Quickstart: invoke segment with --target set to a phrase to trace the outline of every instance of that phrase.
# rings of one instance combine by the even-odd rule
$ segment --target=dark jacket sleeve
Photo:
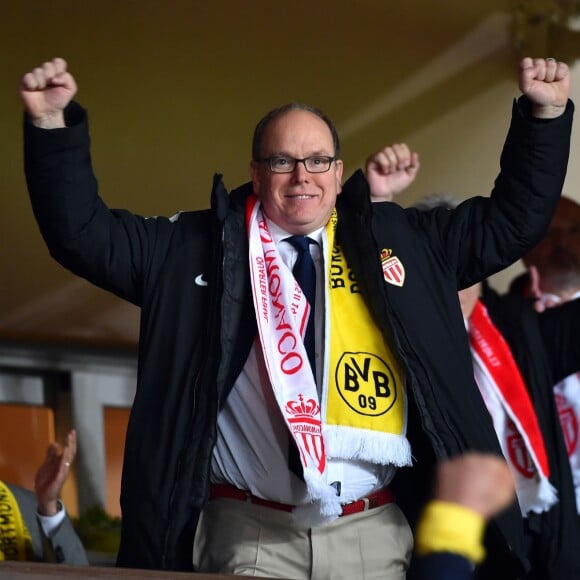
[[[460,289],[473,285],[517,261],[541,239],[547,230],[563,187],[569,156],[571,127],[574,105],[569,101],[565,114],[557,118],[547,121],[531,118],[529,102],[523,97],[513,105],[512,119],[500,159],[500,170],[489,197],[470,197],[453,210],[440,208],[430,211],[411,210],[411,219],[417,219],[429,233],[429,239],[438,240],[443,258],[456,273]]]
[[[32,207],[42,235],[52,256],[65,268],[99,286],[137,305],[142,305],[142,290],[159,229],[172,230],[172,221],[164,218],[145,218],[123,210],[110,210],[99,195],[97,180],[93,172],[90,151],[90,142],[87,115],[81,106],[73,102],[65,110],[66,128],[49,130],[38,129],[25,119],[24,126],[25,173]],[[166,243],[169,236],[162,236]],[[161,254],[164,249],[157,247]]]
[[[416,559],[415,565],[413,570],[408,576],[408,580],[470,580],[474,578],[473,573],[474,568],[471,562],[465,558],[457,554],[442,552],[427,555]]]
[[[37,524],[40,530],[46,550],[44,559],[47,560],[47,554],[54,563],[73,565],[88,565],[89,563],[85,549],[73,526],[72,522],[67,515],[55,531],[48,537],[45,535],[39,522]]]

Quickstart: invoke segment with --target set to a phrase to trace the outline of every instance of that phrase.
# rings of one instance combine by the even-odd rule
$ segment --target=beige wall
[[[19,76],[43,60],[58,55],[67,58],[80,86],[78,99],[89,108],[94,162],[104,198],[112,207],[127,207],[145,215],[170,215],[179,210],[206,207],[213,171],[222,171],[230,188],[247,179],[251,129],[265,111],[282,102],[299,99],[322,107],[335,121],[343,137],[344,159],[348,172],[362,164],[366,155],[384,144],[405,141],[421,153],[422,169],[416,182],[400,201],[404,206],[434,190],[459,195],[488,194],[498,168],[498,158],[507,127],[512,99],[517,95],[517,58],[512,48],[510,0],[478,0],[458,5],[456,1],[392,3],[373,0],[276,3],[264,0],[200,2],[193,0],[103,0],[91,3],[31,0],[3,4],[0,27],[0,119],[2,123],[0,185],[2,193],[0,270],[5,273],[0,288],[0,338],[130,346],[136,343],[139,311],[67,273],[50,259],[35,225],[26,195],[22,169],[21,110],[16,89]],[[580,176],[574,162],[578,145],[575,137],[566,191],[578,200]],[[575,68],[575,95],[580,82]]]

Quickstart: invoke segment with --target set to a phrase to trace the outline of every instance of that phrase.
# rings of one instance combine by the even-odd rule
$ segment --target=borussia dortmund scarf
[[[494,422],[494,426],[506,460],[510,466],[515,480],[516,492],[523,516],[531,512],[541,513],[548,510],[557,500],[557,492],[549,481],[549,467],[547,455],[542,435],[532,403],[520,372],[514,360],[509,347],[491,320],[483,303],[478,300],[469,320],[469,336],[473,354],[486,379],[477,382]]]
[[[295,508],[295,516],[304,521],[315,521],[317,514],[324,521],[330,521],[341,513],[340,498],[326,480],[327,456],[348,460],[355,459],[376,463],[402,466],[411,464],[410,446],[406,438],[406,398],[401,379],[402,373],[385,341],[372,320],[339,246],[335,242],[335,232],[338,218],[335,210],[325,230],[325,336],[330,338],[325,343],[322,397],[319,397],[303,343],[310,307],[287,265],[282,261],[256,198],[250,195],[246,210],[249,239],[250,276],[260,342],[269,379],[279,408],[300,452],[305,482],[313,504]]]
[[[30,534],[23,519],[17,502],[14,496],[8,487],[0,480],[0,560],[12,560],[25,561],[29,560],[32,554],[32,542]]]

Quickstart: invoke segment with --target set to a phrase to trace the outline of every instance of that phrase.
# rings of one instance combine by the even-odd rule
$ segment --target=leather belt
[[[211,484],[209,500],[218,499],[231,499],[243,501],[273,509],[290,512],[294,509],[293,505],[285,504],[263,499],[255,496],[248,492],[227,484]],[[341,517],[354,514],[395,502],[393,494],[389,488],[384,488],[365,497],[343,505]]]

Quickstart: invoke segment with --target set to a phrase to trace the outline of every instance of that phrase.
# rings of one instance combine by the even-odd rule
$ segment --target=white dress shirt
[[[261,348],[256,339],[241,373],[235,383],[218,418],[218,436],[212,459],[211,478],[212,483],[228,483],[264,499],[292,505],[301,505],[310,501],[305,484],[288,469],[289,432],[273,395],[271,386],[263,364]],[[328,457],[326,474],[328,483],[339,482],[341,499],[346,503],[366,496],[386,486],[394,475],[396,468],[362,461],[346,461]],[[322,359],[324,335],[324,281],[326,277],[324,270],[323,247],[325,242],[324,227],[308,235],[318,243],[310,246],[317,274],[315,320],[316,366],[317,385],[321,385],[324,367]],[[297,258],[297,251],[291,244],[283,241],[289,234],[267,219],[268,227],[282,259],[291,270]]]

